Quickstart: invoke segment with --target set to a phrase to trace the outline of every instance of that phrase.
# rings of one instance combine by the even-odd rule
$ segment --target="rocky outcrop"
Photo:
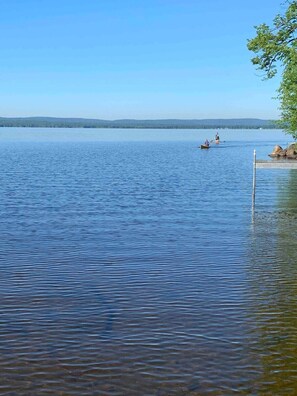
[[[271,157],[282,157],[286,156],[286,149],[283,149],[281,146],[277,145],[276,145],[273,150],[271,154],[268,155]]]
[[[293,143],[286,148],[284,150],[281,146],[277,145],[275,146],[271,154],[269,154],[270,157],[275,158],[276,158],[297,159],[297,144]]]
[[[286,157],[289,159],[297,159],[297,148],[295,144],[291,144],[286,150]]]

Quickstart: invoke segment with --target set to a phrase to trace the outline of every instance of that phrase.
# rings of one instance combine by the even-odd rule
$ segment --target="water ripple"
[[[1,215],[0,268],[0,294],[1,302],[0,325],[0,394],[7,395],[167,395],[296,394],[296,241],[295,220],[297,213],[295,173],[286,172],[259,174],[254,222],[251,224],[251,146],[238,144],[235,153],[232,145],[224,150],[211,150],[207,153],[194,149],[191,143],[172,143],[32,142],[20,143],[16,141],[1,145],[0,206]],[[233,156],[225,154],[233,148]]]

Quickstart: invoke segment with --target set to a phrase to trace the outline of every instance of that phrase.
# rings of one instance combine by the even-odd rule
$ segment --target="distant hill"
[[[221,128],[244,129],[257,129],[261,128],[266,129],[276,129],[281,127],[273,120],[267,120],[250,118],[234,119],[168,119],[146,120],[125,119],[109,121],[111,120],[75,118],[36,117],[14,118],[8,118],[0,117],[0,127],[33,127],[56,128],[160,128],[183,129],[191,129],[195,128],[204,129],[217,129]]]

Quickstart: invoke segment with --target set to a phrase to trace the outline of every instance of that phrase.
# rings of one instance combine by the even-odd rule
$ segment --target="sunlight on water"
[[[168,142],[169,130],[156,141],[148,141],[148,131],[135,130],[129,138],[106,141],[109,131],[103,131],[105,139],[93,139],[97,131],[88,131],[85,139],[82,131],[38,131],[21,136],[23,131],[5,129],[0,133],[1,193],[0,289],[2,305],[0,321],[0,390],[2,395],[98,395],[222,395],[241,394],[294,395],[296,390],[296,261],[297,172],[284,170],[258,170],[255,219],[251,222],[252,161],[254,147],[263,159],[277,142],[285,144],[287,138],[279,131],[244,131],[244,139],[239,131],[220,132],[225,142],[206,151],[197,149],[206,132],[173,131],[173,140]],[[140,141],[129,141],[138,134]]]

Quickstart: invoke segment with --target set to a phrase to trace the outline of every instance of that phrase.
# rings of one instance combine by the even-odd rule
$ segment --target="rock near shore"
[[[284,150],[281,146],[277,145],[275,146],[271,154],[269,154],[270,157],[275,158],[276,158],[297,159],[297,144],[293,143],[286,148]]]

